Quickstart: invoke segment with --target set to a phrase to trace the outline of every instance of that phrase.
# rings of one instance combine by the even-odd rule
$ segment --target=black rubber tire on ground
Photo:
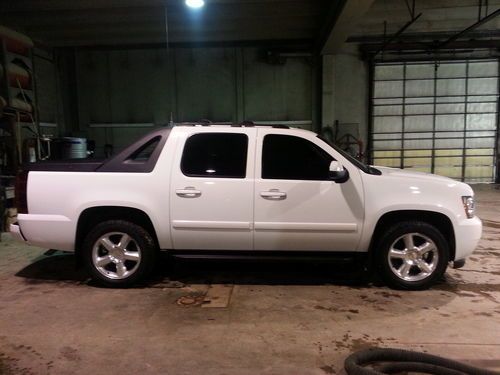
[[[85,267],[91,278],[102,286],[119,288],[131,286],[152,272],[159,252],[154,239],[149,232],[139,225],[123,220],[109,220],[97,224],[87,235],[84,240],[82,247],[82,256]],[[140,249],[141,255],[141,259],[137,268],[130,276],[122,279],[115,279],[109,278],[100,273],[94,264],[92,257],[93,248],[95,243],[103,236],[113,232],[119,232],[124,233],[132,238]]]
[[[393,224],[384,230],[377,243],[374,256],[375,267],[378,273],[385,283],[392,288],[406,290],[422,290],[427,289],[441,279],[447,268],[449,260],[449,245],[442,233],[434,226],[425,222],[419,221],[407,221]],[[419,233],[424,235],[433,241],[437,248],[438,260],[436,267],[433,272],[422,280],[416,281],[406,281],[399,277],[392,271],[388,257],[389,250],[395,241],[402,236],[411,233]]]

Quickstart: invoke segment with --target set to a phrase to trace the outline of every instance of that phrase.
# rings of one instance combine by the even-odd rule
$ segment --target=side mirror
[[[349,174],[347,170],[343,166],[340,162],[333,160],[335,161],[332,161],[329,167],[329,178],[336,183],[342,183],[346,182],[349,178]]]

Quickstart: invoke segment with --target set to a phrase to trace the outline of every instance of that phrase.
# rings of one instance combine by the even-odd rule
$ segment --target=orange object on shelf
[[[32,105],[20,99],[14,98],[10,100],[10,106],[19,110],[20,110],[31,113],[33,110]]]
[[[9,86],[19,88],[19,86],[24,89],[28,89],[30,86],[30,76],[29,72],[25,69],[14,63],[10,63],[8,66],[7,73],[9,80]]]
[[[28,37],[22,34],[3,26],[0,26],[0,37],[5,43],[6,49],[10,52],[25,56],[29,56],[30,50],[34,45],[32,40]]]

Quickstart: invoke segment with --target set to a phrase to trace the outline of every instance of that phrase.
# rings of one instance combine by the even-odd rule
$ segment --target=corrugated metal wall
[[[58,135],[58,131],[55,126],[57,122],[57,111],[58,107],[57,103],[58,97],[56,70],[55,65],[51,57],[40,56],[35,53],[34,60],[34,64],[36,79],[37,102],[39,121],[41,125],[40,132],[47,135]],[[27,133],[26,136],[31,137],[34,135]]]
[[[168,51],[164,49],[117,50],[79,50],[76,55],[76,65],[80,135],[95,139],[99,154],[106,143],[114,145],[116,150],[150,129],[137,127],[89,127],[89,124],[116,123],[143,123],[166,124],[170,119],[171,113],[175,122],[202,120],[237,122],[245,120],[272,120],[276,121],[297,120],[311,120],[313,108],[312,98],[313,68],[310,60],[306,58],[288,58],[284,64],[268,64],[262,50],[254,48],[175,48]]]

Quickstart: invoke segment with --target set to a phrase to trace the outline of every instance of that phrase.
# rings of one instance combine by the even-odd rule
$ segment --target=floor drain
[[[178,305],[188,307],[201,305],[206,297],[203,295],[186,295],[188,296],[183,296],[178,299],[177,302]]]

